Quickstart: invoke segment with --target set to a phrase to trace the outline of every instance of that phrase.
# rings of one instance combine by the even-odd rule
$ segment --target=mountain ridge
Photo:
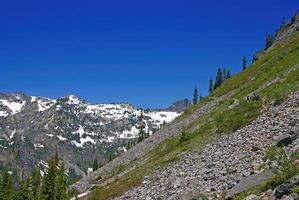
[[[0,171],[5,166],[11,168],[19,177],[26,178],[31,172],[33,166],[40,165],[44,169],[43,163],[55,152],[59,152],[66,165],[67,169],[72,171],[72,177],[85,176],[87,169],[92,166],[92,160],[97,159],[101,165],[109,160],[109,159],[126,150],[139,141],[141,128],[145,135],[151,135],[167,123],[177,117],[180,113],[164,110],[153,110],[137,108],[131,104],[125,103],[97,104],[91,104],[73,94],[56,99],[52,99],[44,97],[28,96],[20,92],[16,92],[10,94],[0,93],[0,130],[2,134],[0,136],[0,150],[1,154],[0,159],[1,166]],[[11,157],[16,158],[11,161]]]

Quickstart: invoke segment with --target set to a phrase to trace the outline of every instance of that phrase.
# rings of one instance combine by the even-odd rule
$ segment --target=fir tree
[[[54,199],[55,186],[55,182],[57,173],[58,157],[56,154],[55,156],[51,158],[48,165],[49,165],[49,167],[44,176],[44,177],[40,193],[40,195],[39,199],[41,200],[45,200]]]
[[[142,124],[139,128],[139,134],[138,132],[139,136],[138,139],[140,143],[145,137],[145,134],[144,127]]]
[[[273,43],[275,38],[274,38],[272,34],[270,34],[266,33],[265,50],[266,49],[267,51],[268,48],[272,46]]]
[[[97,159],[94,159],[93,164],[93,171],[97,170],[99,168]]]
[[[193,97],[193,103],[194,105],[197,104],[198,100],[198,95],[199,97],[198,92],[198,91],[197,87],[194,88]]]
[[[214,87],[214,89],[218,88],[223,82],[223,76],[221,68],[219,66],[217,73],[215,82]]]
[[[6,170],[5,169],[3,176],[0,187],[0,200],[12,200],[14,195],[13,180],[11,174]]]
[[[41,183],[41,179],[40,170],[38,168],[34,168],[32,172],[32,177],[30,179],[30,195],[31,199],[35,199],[34,200],[38,199],[40,190]]]
[[[211,94],[213,90],[213,80],[211,76],[209,83],[209,93]]]
[[[245,56],[244,56],[242,60],[242,70],[244,71],[247,67],[247,60]]]
[[[29,190],[29,185],[30,181],[28,180],[24,180],[26,181],[21,181],[20,186],[14,198],[14,200],[30,200],[30,199],[34,200],[34,198],[31,198],[31,196]],[[37,199],[36,197],[35,199]]]
[[[58,170],[57,175],[55,180],[54,197],[55,200],[66,200],[68,199],[67,190],[67,179],[66,177],[63,162],[59,167],[59,172]]]

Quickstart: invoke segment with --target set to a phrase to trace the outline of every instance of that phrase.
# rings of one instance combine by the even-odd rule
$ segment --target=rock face
[[[299,127],[299,122],[292,121],[299,118],[299,108],[298,106],[299,96],[298,92],[289,97],[287,101],[280,105],[270,107],[268,111],[261,115],[249,125],[230,134],[222,137],[214,143],[206,146],[203,150],[182,153],[180,160],[165,168],[161,169],[157,169],[150,175],[144,178],[143,184],[128,191],[122,196],[115,199],[174,199],[190,199],[198,197],[200,193],[207,195],[205,196],[219,195],[226,191],[232,194],[235,187],[247,177],[251,177],[250,184],[247,180],[247,184],[254,185],[261,181],[266,180],[269,176],[264,176],[261,178],[255,174],[259,173],[258,166],[263,163],[264,152],[266,148],[276,144],[276,138],[282,134],[295,130]],[[292,144],[286,147],[289,152],[298,150],[299,144],[299,140],[295,139]],[[258,148],[248,148],[248,146],[253,147]],[[245,187],[245,182],[243,181]]]
[[[185,110],[190,107],[192,103],[191,102],[191,101],[187,99],[183,99],[183,100],[178,101],[174,103],[169,107],[165,110],[179,113],[186,111]]]
[[[174,111],[141,109],[125,103],[103,104],[90,104],[75,96],[71,95],[57,99],[50,99],[42,97],[27,96],[21,93],[5,94],[0,92],[0,166],[6,166],[21,177],[25,177],[30,174],[33,166],[37,165],[44,166],[45,161],[57,151],[64,160],[70,174],[74,174],[84,176],[93,159],[97,159],[102,163],[106,162],[110,155],[118,152],[127,151],[128,142],[135,143],[141,126],[146,133],[152,134],[158,130],[162,124],[170,122],[180,114]]]

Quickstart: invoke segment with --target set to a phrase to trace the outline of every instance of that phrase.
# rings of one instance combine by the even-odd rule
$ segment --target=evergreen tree
[[[113,153],[112,155],[111,153],[109,156],[109,161],[112,161],[114,157]]]
[[[24,180],[26,181],[21,181],[20,186],[14,198],[14,200],[31,200],[29,199],[35,200],[32,198],[31,197],[29,190],[29,180]]]
[[[93,171],[97,170],[99,168],[97,159],[94,159],[93,164]]]
[[[51,158],[48,165],[49,165],[49,167],[44,176],[43,182],[41,188],[39,199],[42,200],[47,200],[54,199],[55,185],[56,177],[57,173],[58,157],[56,154],[55,156]]]
[[[194,105],[197,104],[198,100],[198,95],[199,97],[198,92],[198,90],[196,86],[195,86],[193,94],[193,103]]]
[[[138,139],[140,143],[145,137],[144,125],[141,125],[139,128],[139,136]]]
[[[34,168],[32,172],[32,177],[30,179],[30,195],[31,199],[36,200],[38,199],[40,190],[41,183],[41,179],[40,170],[38,168]]]
[[[214,89],[218,88],[223,82],[223,76],[221,68],[219,66],[217,73],[215,82],[214,87]]]
[[[58,170],[57,175],[55,180],[54,197],[55,200],[66,200],[68,199],[67,190],[67,179],[66,177],[63,163],[61,163],[61,165],[59,167],[59,172]]]
[[[14,195],[13,181],[12,177],[8,171],[6,170],[5,170],[3,175],[0,187],[0,200],[12,200]]]
[[[270,34],[266,33],[265,50],[266,49],[267,49],[272,46],[273,43],[275,38],[274,38],[272,34]]]
[[[244,56],[242,60],[242,70],[244,71],[247,67],[247,60],[245,56]]]
[[[211,94],[213,90],[213,80],[211,76],[209,83],[209,93]]]

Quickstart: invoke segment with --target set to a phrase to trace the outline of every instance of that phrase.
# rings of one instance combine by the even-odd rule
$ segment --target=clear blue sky
[[[251,61],[253,52],[263,48],[265,33],[272,31],[279,26],[284,15],[288,20],[299,7],[298,0],[211,0],[207,1],[195,0],[84,0],[53,0],[49,1],[33,0],[0,0],[0,91],[5,92],[23,91],[27,94],[55,98],[70,94],[74,94],[92,103],[101,102],[130,102],[137,106],[154,108],[167,106],[174,101],[187,97],[191,99],[193,89],[195,84],[199,86],[200,93],[207,94],[209,78],[214,75],[219,66],[228,67],[235,73],[241,70],[241,59],[244,54]]]

